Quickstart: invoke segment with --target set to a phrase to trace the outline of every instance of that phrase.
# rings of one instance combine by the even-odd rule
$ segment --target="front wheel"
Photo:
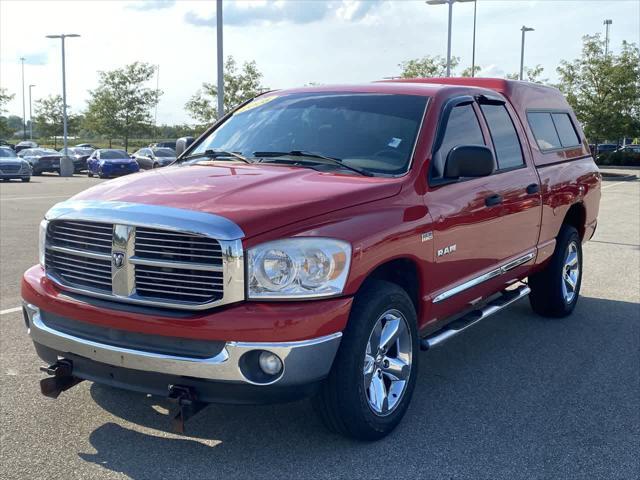
[[[407,410],[414,389],[417,376],[419,350],[416,312],[413,304],[406,292],[395,284],[384,281],[372,281],[356,296],[348,324],[328,378],[324,382],[321,392],[314,399],[314,404],[322,420],[329,429],[346,436],[361,440],[377,440],[389,434],[399,423]]]
[[[529,277],[529,284],[531,291],[529,297],[531,306],[536,313],[549,317],[565,317],[571,314],[577,303],[581,287],[582,273],[582,250],[580,237],[577,230],[573,226],[563,225],[557,238],[556,248],[553,255],[545,269]]]

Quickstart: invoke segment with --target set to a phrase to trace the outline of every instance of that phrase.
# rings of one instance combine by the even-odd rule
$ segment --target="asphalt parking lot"
[[[597,234],[584,248],[585,258],[582,297],[573,316],[561,321],[537,318],[524,300],[422,357],[422,368],[411,407],[399,428],[387,438],[374,444],[357,443],[327,433],[313,413],[310,401],[264,407],[210,406],[189,422],[186,437],[171,433],[166,415],[168,404],[162,400],[83,382],[54,401],[39,395],[40,363],[25,332],[21,312],[11,310],[19,305],[19,280],[22,272],[37,261],[37,225],[48,207],[102,180],[81,177],[42,176],[27,184],[13,182],[0,185],[0,443],[1,478],[267,478],[550,478],[640,478],[640,181],[605,180]]]

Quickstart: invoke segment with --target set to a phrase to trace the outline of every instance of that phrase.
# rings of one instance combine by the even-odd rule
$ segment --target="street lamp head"
[[[63,38],[76,37],[80,37],[80,35],[76,34],[61,34],[57,35],[46,35],[46,38]]]
[[[523,25],[521,29],[521,31],[526,32],[530,31],[534,31],[536,29],[529,27],[527,27]]]
[[[477,2],[475,1],[477,0],[426,0],[425,4],[434,5],[440,5],[452,3]]]
[[[610,19],[605,19],[604,21],[604,25],[610,25],[612,24],[612,20]]]

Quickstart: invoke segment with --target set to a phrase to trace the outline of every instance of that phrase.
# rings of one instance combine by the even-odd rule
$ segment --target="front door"
[[[430,173],[430,187],[425,200],[434,221],[433,235],[435,260],[430,275],[433,294],[429,318],[433,320],[445,318],[500,290],[517,276],[534,257],[540,224],[541,206],[537,174],[525,157],[529,154],[520,144],[517,133],[521,128],[513,119],[511,109],[500,99],[476,100],[471,97],[460,97],[459,101],[450,101],[444,109],[441,121],[446,126],[436,142]],[[458,145],[484,145],[493,150],[496,161],[494,174],[485,177],[460,179],[452,182],[443,177],[444,167],[449,150]]]

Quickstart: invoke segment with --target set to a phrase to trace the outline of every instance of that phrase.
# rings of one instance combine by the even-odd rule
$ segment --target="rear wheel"
[[[89,177],[93,177],[93,173],[91,171],[87,171],[87,176]]]
[[[21,181],[24,182],[30,182],[30,177],[24,177],[26,178],[22,178]]]
[[[314,398],[314,404],[322,420],[329,429],[346,436],[362,440],[377,440],[389,434],[399,423],[407,410],[416,382],[419,350],[415,308],[406,292],[395,284],[383,281],[372,281],[356,297],[348,325],[345,331],[331,371],[318,396]]]
[[[558,236],[555,250],[553,256],[544,270],[533,275],[528,279],[531,290],[529,297],[531,306],[535,312],[541,315],[551,317],[564,317],[571,314],[577,303],[580,291],[582,275],[582,252],[580,236],[575,228],[569,225],[563,225]]]

